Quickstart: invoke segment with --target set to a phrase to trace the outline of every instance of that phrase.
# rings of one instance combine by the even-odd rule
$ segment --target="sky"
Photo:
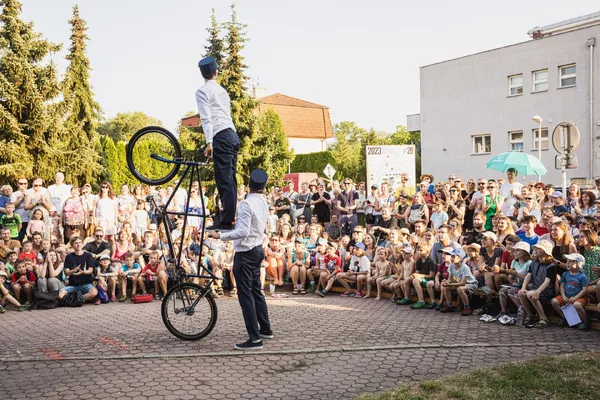
[[[527,32],[533,28],[600,11],[598,0],[512,0],[492,1],[470,0],[439,1],[371,0],[236,0],[238,20],[247,25],[249,41],[243,51],[252,85],[266,89],[268,94],[280,93],[327,106],[333,122],[353,121],[363,128],[394,132],[396,125],[406,125],[406,115],[419,113],[419,67],[441,61],[528,40]],[[159,120],[169,129],[175,129],[180,118],[190,111],[196,111],[195,90],[203,84],[197,65],[204,52],[211,11],[214,7],[219,21],[229,21],[231,0],[161,0],[21,0],[23,7],[22,18],[34,23],[35,30],[54,42],[64,43],[62,51],[52,56],[62,75],[66,67],[65,55],[68,48],[72,7],[78,3],[81,17],[88,22],[88,54],[92,68],[91,81],[95,95],[108,119],[120,112],[142,111]]]

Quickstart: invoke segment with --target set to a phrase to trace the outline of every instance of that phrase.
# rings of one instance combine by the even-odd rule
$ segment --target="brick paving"
[[[477,317],[463,317],[458,314],[446,315],[430,310],[414,310],[393,304],[388,300],[377,301],[331,296],[325,299],[308,295],[268,300],[275,338],[266,342],[263,352],[244,353],[232,351],[233,344],[246,339],[240,309],[236,299],[218,298],[219,319],[213,332],[207,338],[194,342],[180,341],[168,333],[160,319],[160,303],[87,305],[80,309],[60,309],[20,313],[11,311],[0,316],[2,331],[0,351],[0,391],[3,399],[113,399],[226,399],[249,398],[322,399],[348,399],[365,392],[378,392],[406,382],[436,377],[475,366],[531,358],[543,355],[600,350],[600,331],[582,332],[551,327],[544,330],[519,328],[479,322]]]

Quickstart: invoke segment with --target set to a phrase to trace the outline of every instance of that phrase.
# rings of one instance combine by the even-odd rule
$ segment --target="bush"
[[[321,151],[323,152],[318,152],[296,155],[294,160],[291,164],[290,169],[292,173],[309,172],[313,172],[321,176],[323,175],[323,171],[329,162],[337,171],[337,167],[333,156],[330,151]]]

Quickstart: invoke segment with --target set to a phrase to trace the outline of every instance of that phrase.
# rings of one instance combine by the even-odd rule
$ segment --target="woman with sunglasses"
[[[449,219],[456,219],[462,222],[464,220],[466,211],[466,206],[465,202],[462,198],[461,190],[455,187],[451,187],[448,193],[448,197],[446,203],[448,206],[448,213]]]
[[[576,205],[580,204],[580,200],[581,194],[580,187],[576,184],[571,184],[568,189],[567,197],[565,203],[565,204],[569,209],[570,211],[573,210]]]
[[[523,190],[523,195],[524,201],[515,203],[509,214],[517,218],[518,223],[520,224],[523,222],[523,218],[528,215],[534,215],[539,222],[542,218],[542,211],[536,198],[534,194],[529,191]]]
[[[266,249],[266,257],[268,264],[266,271],[274,280],[274,284],[278,286],[283,286],[283,280],[285,273],[285,263],[286,253],[285,248],[281,244],[279,236],[272,236]]]
[[[497,182],[494,180],[489,180],[487,185],[487,189],[489,193],[484,196],[483,201],[483,205],[482,210],[486,216],[485,230],[492,230],[493,226],[492,219],[495,214],[502,209],[502,197],[499,195]]]

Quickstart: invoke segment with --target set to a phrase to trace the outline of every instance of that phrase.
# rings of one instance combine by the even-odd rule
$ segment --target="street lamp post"
[[[541,155],[542,145],[542,125],[543,119],[538,115],[532,116],[532,120],[538,123],[538,158],[541,163],[542,159]],[[541,182],[541,175],[538,175],[538,181]]]

